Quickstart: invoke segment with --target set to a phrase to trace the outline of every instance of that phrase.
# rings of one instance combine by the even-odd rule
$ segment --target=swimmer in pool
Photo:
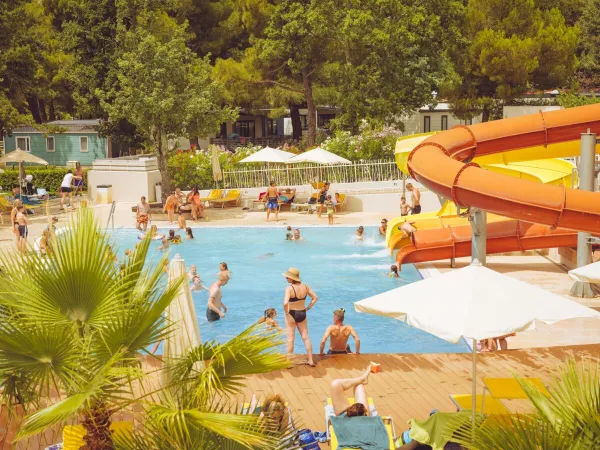
[[[262,255],[261,255],[257,258],[262,259],[269,257],[272,257],[276,255],[276,253],[267,253]]]
[[[398,266],[396,265],[392,265],[390,269],[390,272],[386,275],[392,278],[399,278],[400,276],[398,270]]]
[[[364,231],[364,227],[363,226],[359,226],[356,231],[356,243],[362,243],[363,239],[364,241],[363,235]]]
[[[264,316],[260,319],[259,319],[258,323],[264,323],[266,328],[269,329],[275,328],[278,331],[282,331],[278,324],[278,322],[274,319],[277,315],[275,308],[269,308],[264,311]]]

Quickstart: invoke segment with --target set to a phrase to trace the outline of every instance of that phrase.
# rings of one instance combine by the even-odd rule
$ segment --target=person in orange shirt
[[[174,222],[174,218],[175,208],[177,205],[178,201],[177,197],[173,191],[166,200],[164,205],[163,212],[167,213],[168,214],[168,218],[169,224],[173,224]]]

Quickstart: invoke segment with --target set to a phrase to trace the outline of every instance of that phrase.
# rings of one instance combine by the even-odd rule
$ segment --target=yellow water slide
[[[532,147],[514,151],[475,158],[473,162],[477,163],[484,169],[518,178],[527,179],[547,184],[562,185],[575,188],[578,184],[578,179],[572,163],[561,158],[574,156],[579,154],[580,141],[571,141],[552,145]],[[407,221],[419,230],[453,226],[468,225],[467,219],[459,217],[457,209],[452,201],[446,200],[439,211],[407,216],[402,216],[392,219],[388,224],[386,243],[391,252],[410,243],[409,238],[398,228]],[[408,173],[407,163],[410,152],[418,145],[434,133],[426,133],[399,138],[396,144],[395,155],[396,162],[401,172]],[[504,217],[488,213],[487,219],[488,223],[509,220]],[[596,153],[600,153],[599,145]]]

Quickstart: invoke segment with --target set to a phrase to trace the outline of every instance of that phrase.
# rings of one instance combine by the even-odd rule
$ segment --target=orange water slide
[[[518,220],[487,224],[487,252],[491,253],[570,246],[576,246],[577,230],[600,234],[600,196],[594,193],[534,182],[484,170],[469,161],[476,157],[535,146],[575,140],[588,130],[600,134],[600,104],[536,114],[467,126],[458,126],[448,131],[434,135],[415,147],[408,159],[408,169],[413,177],[429,189],[461,206],[470,206]],[[458,226],[412,232],[411,244],[400,249],[397,255],[397,263],[421,262],[471,255],[471,226]]]
[[[591,232],[600,232],[600,196],[594,193],[567,188],[563,186],[547,185],[524,179],[513,178],[502,174],[483,170],[469,163],[474,157],[534,146],[575,140],[588,130],[600,134],[600,103],[581,107],[535,114],[466,126],[458,126],[450,130],[434,135],[415,147],[408,159],[408,168],[412,176],[429,189],[461,206],[473,206],[492,213],[524,221]]]
[[[487,223],[487,241],[486,250],[488,254],[517,251],[523,251],[557,247],[571,247],[577,245],[577,232],[566,228],[558,228],[552,229],[548,226],[515,220],[491,223]],[[412,236],[412,243],[401,248],[398,252],[396,257],[398,264],[425,262],[434,260],[455,258],[471,256],[471,225],[425,230],[414,232]]]

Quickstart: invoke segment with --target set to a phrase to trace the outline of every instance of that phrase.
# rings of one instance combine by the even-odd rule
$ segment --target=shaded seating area
[[[204,202],[208,202],[222,198],[224,190],[220,189],[215,189],[210,191],[207,197],[202,197],[201,196],[200,201]]]

